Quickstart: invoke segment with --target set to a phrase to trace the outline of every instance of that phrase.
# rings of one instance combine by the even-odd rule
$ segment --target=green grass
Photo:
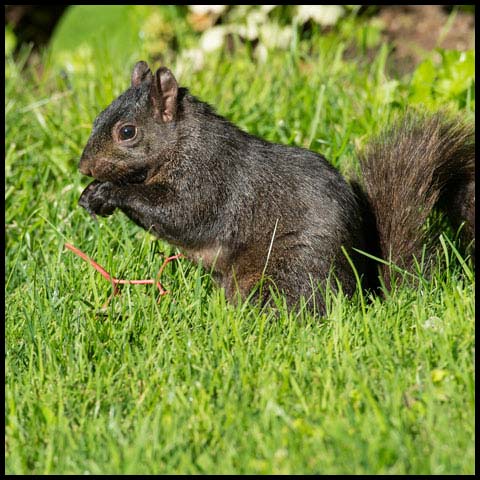
[[[168,265],[162,280],[171,293],[157,303],[153,286],[125,286],[104,313],[99,310],[112,289],[96,271],[63,247],[66,240],[78,246],[119,278],[153,278],[165,255],[176,250],[133,225],[120,212],[96,224],[76,202],[87,181],[76,169],[94,117],[129,84],[130,68],[140,55],[110,64],[107,53],[99,49],[89,69],[69,76],[70,88],[53,67],[40,77],[33,67],[22,68],[22,59],[6,58],[6,317],[5,434],[6,472],[18,474],[139,473],[463,474],[474,473],[474,284],[471,261],[462,264],[447,241],[440,268],[414,288],[396,288],[386,299],[372,298],[363,312],[361,298],[333,297],[327,316],[321,320],[304,312],[260,311],[251,305],[227,305],[222,291],[214,287],[208,273],[184,260]],[[325,154],[343,173],[356,169],[354,149],[383,124],[394,110],[404,108],[409,78],[392,83],[384,74],[388,48],[381,49],[372,61],[341,59],[347,43],[335,36],[315,36],[308,42],[296,42],[289,51],[274,53],[263,65],[252,61],[245,47],[233,55],[211,55],[201,72],[185,72],[180,79],[193,93],[216,106],[218,111],[251,132],[273,141],[306,146]]]

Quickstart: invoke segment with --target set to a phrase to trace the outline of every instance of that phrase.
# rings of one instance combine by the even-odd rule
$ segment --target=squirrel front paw
[[[82,193],[78,201],[79,205],[86,209],[92,216],[99,215],[105,217],[111,215],[118,206],[118,202],[117,198],[118,188],[110,182],[100,182],[96,180],[88,185]]]

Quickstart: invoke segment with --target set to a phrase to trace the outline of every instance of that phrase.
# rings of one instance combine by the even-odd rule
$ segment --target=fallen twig
[[[106,307],[114,295],[120,295],[118,284],[155,284],[159,290],[160,297],[170,292],[165,290],[160,283],[159,279],[166,265],[173,260],[176,260],[183,256],[182,254],[177,254],[166,258],[159,270],[155,280],[151,279],[141,280],[132,280],[118,279],[109,274],[104,268],[80,250],[69,243],[65,242],[65,247],[70,250],[84,260],[91,264],[104,278],[112,283],[113,287],[113,292],[103,307]]]

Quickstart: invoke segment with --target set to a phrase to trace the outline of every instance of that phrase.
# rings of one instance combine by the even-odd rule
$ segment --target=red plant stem
[[[104,278],[112,283],[114,290],[112,295],[118,295],[119,293],[118,284],[154,284],[155,280],[151,279],[141,280],[130,280],[118,279],[112,276],[100,265],[80,250],[69,243],[65,242],[65,247],[92,265]],[[183,256],[182,254],[178,254],[166,258],[159,270],[157,276],[156,285],[159,290],[161,296],[167,294],[169,291],[164,290],[159,280],[160,277],[165,267],[170,261],[175,260]]]
[[[180,259],[183,255],[181,254],[177,254],[166,258],[163,263],[158,272],[156,277],[157,281],[157,287],[159,288],[160,294],[160,295],[164,295],[168,293],[168,291],[164,290],[160,283],[159,279],[165,267],[170,261]]]

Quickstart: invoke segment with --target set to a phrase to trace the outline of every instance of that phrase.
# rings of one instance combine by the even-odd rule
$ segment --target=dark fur
[[[421,246],[420,227],[433,206],[449,195],[448,207],[456,222],[462,217],[474,221],[474,189],[463,188],[474,180],[474,146],[469,129],[444,122],[440,116],[422,119],[419,123],[409,119],[386,140],[377,142],[362,159],[364,188],[357,183],[352,186],[320,155],[305,149],[271,143],[242,131],[182,88],[176,90],[176,82],[167,69],[161,69],[153,76],[144,62],[138,62],[132,75],[132,86],[98,116],[80,163],[81,172],[97,178],[82,194],[79,203],[93,213],[108,215],[118,208],[139,225],[182,249],[192,259],[211,269],[231,300],[239,293],[244,299],[263,276],[287,296],[288,305],[295,305],[301,297],[314,301],[320,310],[324,309],[322,290],[328,279],[336,277],[348,295],[355,290],[355,276],[342,251],[342,245],[354,260],[357,270],[374,284],[371,262],[354,252],[353,247],[388,258],[406,265]],[[121,119],[137,124],[141,137],[135,146],[120,146],[113,141],[112,128]],[[463,201],[465,190],[473,194],[471,203]],[[268,282],[262,291],[262,300],[268,300]],[[329,283],[335,290],[336,281]]]
[[[426,241],[427,232],[423,225],[435,206],[443,209],[456,230],[465,221],[462,237],[466,246],[474,239],[475,215],[475,148],[473,128],[456,118],[450,118],[446,113],[422,114],[409,112],[402,119],[371,143],[360,157],[364,187],[370,211],[374,213],[375,230],[379,243],[377,250],[382,257],[407,270],[411,269],[414,257],[420,258],[422,246]],[[383,264],[382,273],[386,286],[390,287],[390,269]]]

